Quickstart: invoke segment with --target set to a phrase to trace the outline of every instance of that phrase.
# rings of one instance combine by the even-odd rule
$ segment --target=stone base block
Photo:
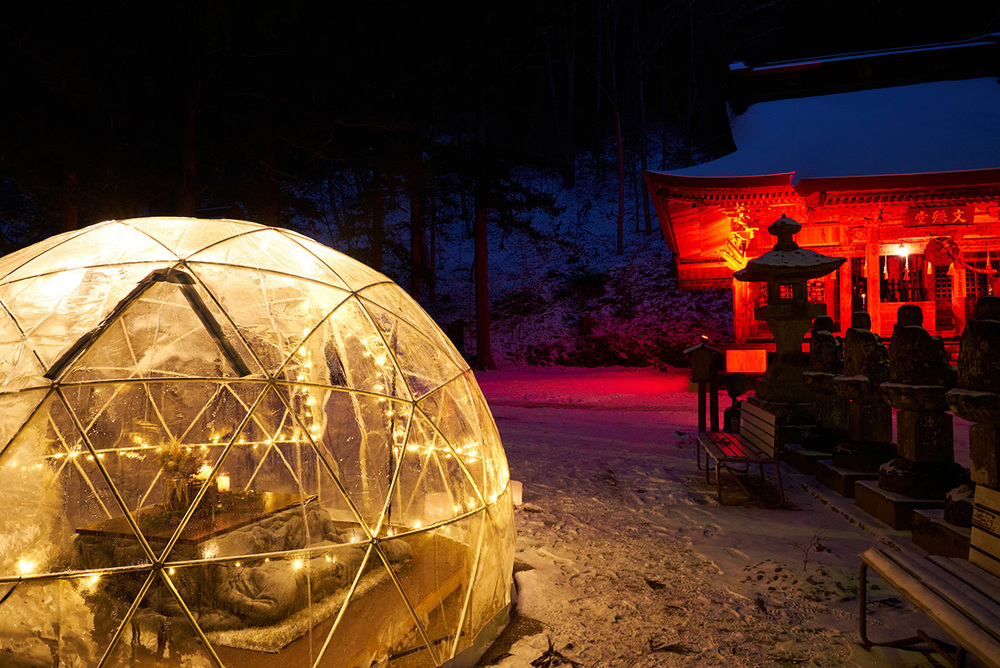
[[[914,543],[931,554],[952,557],[968,558],[970,539],[970,529],[956,526],[945,521],[943,510],[935,509],[919,509],[913,511],[912,532],[912,539]]]
[[[814,423],[811,402],[782,402],[765,399],[759,394],[747,399],[753,404],[775,415],[778,423],[782,425],[806,425]]]
[[[781,455],[781,460],[800,472],[807,475],[815,475],[816,463],[822,459],[828,459],[830,455],[824,452],[811,449],[803,445],[793,443],[784,446]]]
[[[849,431],[851,440],[858,442],[889,442],[893,441],[892,424],[892,408],[886,403],[866,403],[859,401],[852,401],[850,405],[850,424]]]
[[[994,489],[1000,488],[1000,427],[989,424],[973,424],[969,431],[970,459],[970,469],[972,481]]]
[[[911,530],[913,525],[913,514],[915,510],[931,508],[943,509],[944,504],[943,500],[917,499],[879,489],[877,481],[859,481],[855,486],[855,505],[869,515],[894,529],[901,530]]]
[[[877,480],[877,473],[868,473],[856,471],[839,467],[833,464],[831,459],[816,461],[814,476],[819,483],[846,498],[855,498],[855,486],[858,481]]]
[[[953,419],[951,414],[944,412],[920,412],[908,410],[900,410],[897,415],[897,444],[899,455],[915,462],[947,462],[954,460],[953,433]]]
[[[847,434],[846,430],[830,430],[815,426],[805,430],[799,442],[806,448],[827,453],[827,459],[831,455],[837,446],[843,443],[847,440]]]
[[[884,463],[879,469],[879,487],[886,491],[909,497],[923,499],[943,500],[948,492],[968,480],[968,475],[962,466],[952,461],[926,462],[914,462],[901,456]]]
[[[833,462],[837,467],[867,473],[877,473],[882,464],[896,457],[896,449],[894,444],[889,442],[875,443],[862,443],[848,442],[842,444],[835,449],[832,458]]]
[[[836,395],[817,395],[814,407],[817,421],[823,429],[848,431],[849,427],[849,402]]]
[[[802,382],[801,371],[789,377],[782,378],[768,377],[773,369],[773,363],[765,376],[755,379],[753,384],[756,397],[760,399],[774,403],[789,403],[796,404],[802,402],[807,403],[810,416],[813,398],[813,392]]]

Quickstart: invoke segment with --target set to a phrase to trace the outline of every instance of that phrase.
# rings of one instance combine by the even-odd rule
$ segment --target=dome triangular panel
[[[43,377],[45,372],[32,350],[27,345],[20,329],[3,310],[0,310],[0,390],[5,392],[21,390],[32,387],[43,387],[48,385],[48,381]]]
[[[448,440],[471,474],[487,500],[493,500],[506,488],[509,478],[506,459],[490,413],[470,371],[422,399],[417,406],[437,427]]]
[[[65,407],[55,394],[51,394],[0,454],[0,483],[4,492],[4,512],[0,514],[0,543],[5,547],[0,553],[0,577],[56,573],[118,565],[110,547],[129,553],[129,563],[150,563],[149,556],[137,541],[134,532],[127,522],[117,523],[124,513],[98,464],[105,464],[106,456],[100,452],[96,458],[85,443]],[[91,536],[112,525],[116,528],[105,545],[99,548]]]
[[[381,332],[389,350],[395,359],[407,382],[414,397],[420,397],[436,389],[462,373],[463,369],[435,341],[433,337],[429,337],[409,323],[390,312],[366,300],[362,300],[373,321]]]
[[[129,221],[132,227],[147,234],[169,249],[181,259],[221,241],[246,232],[263,227],[257,224],[238,221],[220,221],[216,224],[206,225],[204,220],[189,218],[147,218]]]
[[[315,256],[279,230],[271,228],[263,228],[222,241],[191,255],[189,259],[193,262],[220,264],[231,266],[238,266],[293,275],[345,289],[350,289],[335,273]]]
[[[156,262],[169,263],[177,260],[176,255],[154,240],[129,226],[116,222],[85,229],[79,234],[67,239],[54,248],[49,249],[23,264],[5,278],[4,283],[70,269],[103,266],[113,266],[133,262],[136,257],[141,257],[143,262]]]
[[[483,483],[475,480],[475,469],[468,470],[469,463],[461,459],[458,452],[421,412],[416,411],[401,458],[400,472],[394,486],[390,511],[390,518],[404,527],[433,525],[452,520],[483,505],[479,488]]]
[[[398,649],[398,653],[407,656],[427,649],[427,640],[431,638],[438,661],[426,664],[432,666],[451,657],[462,639],[457,638],[464,605],[469,596],[476,556],[476,548],[481,545],[483,518],[481,513],[457,520],[438,530],[405,537],[380,541],[377,548],[387,554],[394,553],[394,543],[405,543],[408,549],[416,550],[432,563],[434,571],[440,575],[434,580],[410,577],[410,564],[389,562],[389,567],[394,573],[404,595],[420,616],[420,628],[414,623],[416,633],[411,633],[406,643]],[[474,549],[455,549],[456,545],[470,546]],[[470,638],[465,638],[463,643],[468,646]]]
[[[184,658],[184,662],[170,662],[179,665],[203,668],[217,666],[214,647],[205,644],[200,637],[200,626],[194,617],[194,610],[201,608],[196,604],[206,597],[202,580],[197,579],[204,574],[197,567],[172,567],[154,573],[148,589],[143,593],[141,586],[148,575],[146,571],[137,572],[126,591],[138,599],[135,611],[123,610],[120,617],[121,631],[104,664],[108,666],[135,666],[164,664],[164,660],[158,660],[158,655],[168,659]],[[137,661],[137,657],[150,657],[145,661]],[[166,626],[164,620],[171,620]]]
[[[365,289],[361,294],[365,300],[371,302],[396,315],[433,342],[434,346],[438,349],[458,368],[462,370],[470,369],[468,363],[434,321],[402,288],[394,284],[380,284]]]
[[[368,314],[353,295],[334,310],[294,352],[282,370],[282,374],[287,380],[328,385],[410,400],[412,395],[380,333],[373,324]]]
[[[0,260],[0,284],[7,282],[7,276],[34,258],[59,245],[85,232],[83,230],[76,230],[53,236],[4,256]]]
[[[395,655],[394,650],[404,648],[412,637],[420,637],[417,622],[374,546],[366,546],[368,550],[364,559],[364,566],[353,595],[322,642],[317,643],[313,660],[324,666],[372,666],[384,663],[387,656]],[[415,566],[413,549],[404,540],[387,542],[387,547],[382,551],[389,564],[408,563]],[[406,664],[421,667],[438,665],[425,648],[417,652],[405,656]],[[372,643],[371,638],[377,638],[379,643]]]
[[[104,328],[61,377],[64,383],[135,378],[176,378],[180,377],[233,378],[247,375],[246,361],[233,350],[242,342],[224,339],[222,329],[201,300],[194,300],[184,286],[166,282],[154,282],[140,294],[114,319],[105,323]]]
[[[243,268],[196,264],[192,263],[191,267],[236,327],[268,373],[277,372],[315,327],[350,295],[346,291],[292,277]]]
[[[316,404],[324,410],[320,421],[311,423],[309,429],[320,455],[329,464],[370,533],[381,523],[386,507],[386,501],[395,472],[413,406],[406,402],[335,390],[327,390]],[[293,402],[296,391],[294,387],[289,387],[289,400]]]
[[[6,306],[26,335],[26,342],[49,370],[79,339],[96,328],[151,270],[148,264],[132,264],[113,267],[68,270],[0,285],[0,299]]]
[[[327,266],[337,273],[351,290],[358,290],[377,283],[391,283],[390,279],[383,274],[369,267],[345,254],[318,243],[301,235],[292,235],[296,242],[318,258]]]

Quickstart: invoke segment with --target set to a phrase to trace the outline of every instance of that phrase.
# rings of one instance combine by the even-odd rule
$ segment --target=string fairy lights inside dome
[[[466,361],[415,302],[385,276],[296,232],[241,221],[149,218],[102,223],[51,238],[0,259],[0,624],[0,654],[20,665],[111,666],[137,665],[254,666],[471,665],[503,625],[509,610],[514,535],[507,463],[492,417]]]

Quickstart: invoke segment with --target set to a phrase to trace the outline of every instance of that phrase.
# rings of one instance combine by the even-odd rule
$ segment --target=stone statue
[[[826,315],[821,315],[814,318],[813,327],[810,333],[810,342],[808,364],[808,371],[839,375],[843,372],[843,342],[841,338],[832,334],[834,324],[832,318]]]
[[[899,456],[881,467],[879,473],[879,489],[919,499],[943,499],[945,494],[965,480],[964,468],[954,462],[953,423],[944,394],[956,384],[957,370],[950,365],[941,339],[933,336],[922,327],[922,311],[916,304],[906,304],[899,307],[889,352],[889,381],[881,385],[886,402],[897,410],[897,448]]]
[[[1000,398],[1000,297],[989,296],[982,298],[976,303],[972,318],[968,322],[962,335],[958,361],[958,387],[947,392],[947,400],[955,414],[974,423],[969,431],[971,479],[974,483],[1000,490]]]
[[[811,433],[808,445],[815,450],[830,453],[837,444],[844,440],[849,426],[849,402],[837,394],[834,384],[834,378],[843,373],[843,340],[832,333],[834,322],[829,316],[823,315],[815,317],[810,335],[808,367],[803,374],[803,379],[815,395],[813,410],[818,428]]]
[[[834,378],[835,392],[842,398],[849,401],[849,440],[835,450],[833,460],[835,466],[856,471],[874,474],[880,464],[895,456],[895,449],[892,444],[892,411],[883,399],[880,384],[888,380],[889,372],[888,352],[877,334],[870,330],[871,322],[870,316],[864,312],[852,313],[851,327],[844,336],[844,365],[843,374]]]

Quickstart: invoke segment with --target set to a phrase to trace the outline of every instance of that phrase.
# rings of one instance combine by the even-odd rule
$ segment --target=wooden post
[[[699,432],[706,432],[706,387],[707,383],[703,381],[698,381],[698,428]]]
[[[712,432],[719,432],[719,417],[718,394],[719,389],[718,376],[716,371],[713,375],[709,385],[710,395],[709,399],[710,411],[710,423]]]
[[[745,344],[749,338],[752,318],[753,303],[750,292],[751,284],[741,282],[733,279],[733,336],[735,344]]]
[[[871,330],[877,333],[881,331],[881,282],[880,261],[878,237],[878,229],[871,226],[868,230],[868,239],[866,243],[867,287],[866,301],[867,305],[867,311],[871,319]]]
[[[959,336],[964,331],[966,320],[966,270],[957,263],[953,262],[948,272],[952,275],[952,307],[955,331]]]
[[[850,327],[851,317],[853,310],[852,304],[853,298],[852,292],[853,288],[853,277],[851,272],[853,262],[849,260],[840,267],[840,311],[839,315],[840,329],[841,333],[845,332]]]

